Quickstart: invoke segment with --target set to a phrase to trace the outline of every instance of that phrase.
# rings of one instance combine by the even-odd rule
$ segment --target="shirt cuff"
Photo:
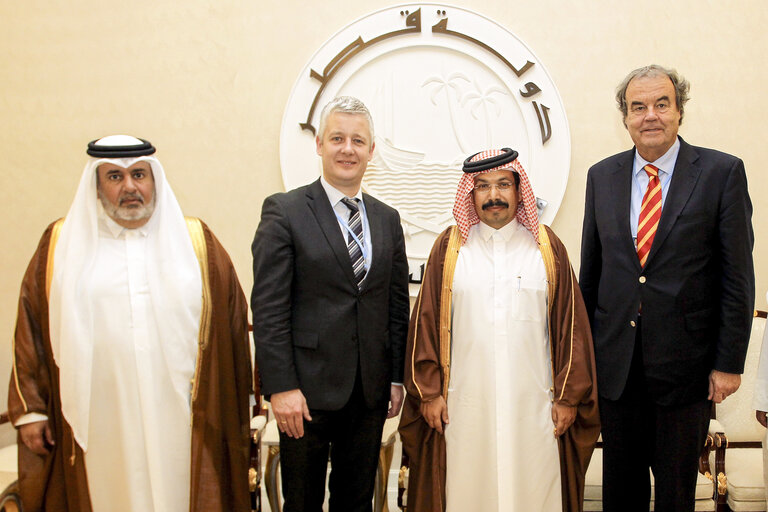
[[[768,412],[768,380],[756,379],[755,383],[755,387],[753,399],[753,409],[760,411]]]
[[[402,388],[403,384],[404,383],[396,382],[392,382],[391,384],[397,386],[401,386]]]
[[[44,414],[32,412],[33,413],[28,413],[22,416],[14,423],[14,427],[17,428],[23,425],[36,422],[43,421],[48,421],[48,416]]]

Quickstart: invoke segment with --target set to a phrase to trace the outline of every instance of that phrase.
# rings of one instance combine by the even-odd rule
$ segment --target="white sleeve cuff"
[[[28,413],[24,415],[20,418],[18,420],[13,426],[17,428],[23,425],[36,422],[48,420],[48,416],[44,414],[38,413]]]
[[[753,409],[760,411],[768,412],[768,380],[756,379],[755,384],[755,388],[753,398]]]

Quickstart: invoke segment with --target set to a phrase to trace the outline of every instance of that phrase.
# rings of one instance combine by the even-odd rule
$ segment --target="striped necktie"
[[[650,164],[643,167],[649,178],[648,186],[642,200],[641,209],[639,217],[637,235],[637,250],[638,256],[641,266],[644,266],[651,248],[654,237],[656,233],[661,215],[662,197],[661,185],[659,180],[658,173],[659,169]]]
[[[348,226],[357,239],[348,234],[348,251],[352,265],[355,278],[358,288],[360,287],[366,273],[363,253],[361,248],[357,242],[363,243],[363,230],[362,221],[358,204],[359,199],[345,197],[341,200],[350,211],[350,216],[348,222]]]

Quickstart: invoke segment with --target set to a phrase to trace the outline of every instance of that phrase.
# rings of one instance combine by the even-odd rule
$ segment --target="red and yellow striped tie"
[[[644,266],[651,248],[654,237],[656,233],[661,215],[662,197],[661,185],[658,176],[658,168],[648,163],[644,168],[645,172],[648,174],[649,180],[647,188],[643,198],[639,218],[637,234],[637,251],[641,266]]]

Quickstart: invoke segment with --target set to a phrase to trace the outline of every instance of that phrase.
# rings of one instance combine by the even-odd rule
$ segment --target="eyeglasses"
[[[494,184],[486,183],[481,183],[474,186],[473,189],[476,192],[483,194],[488,193],[495,187],[501,192],[507,191],[511,189],[515,186],[513,182],[502,182]]]

